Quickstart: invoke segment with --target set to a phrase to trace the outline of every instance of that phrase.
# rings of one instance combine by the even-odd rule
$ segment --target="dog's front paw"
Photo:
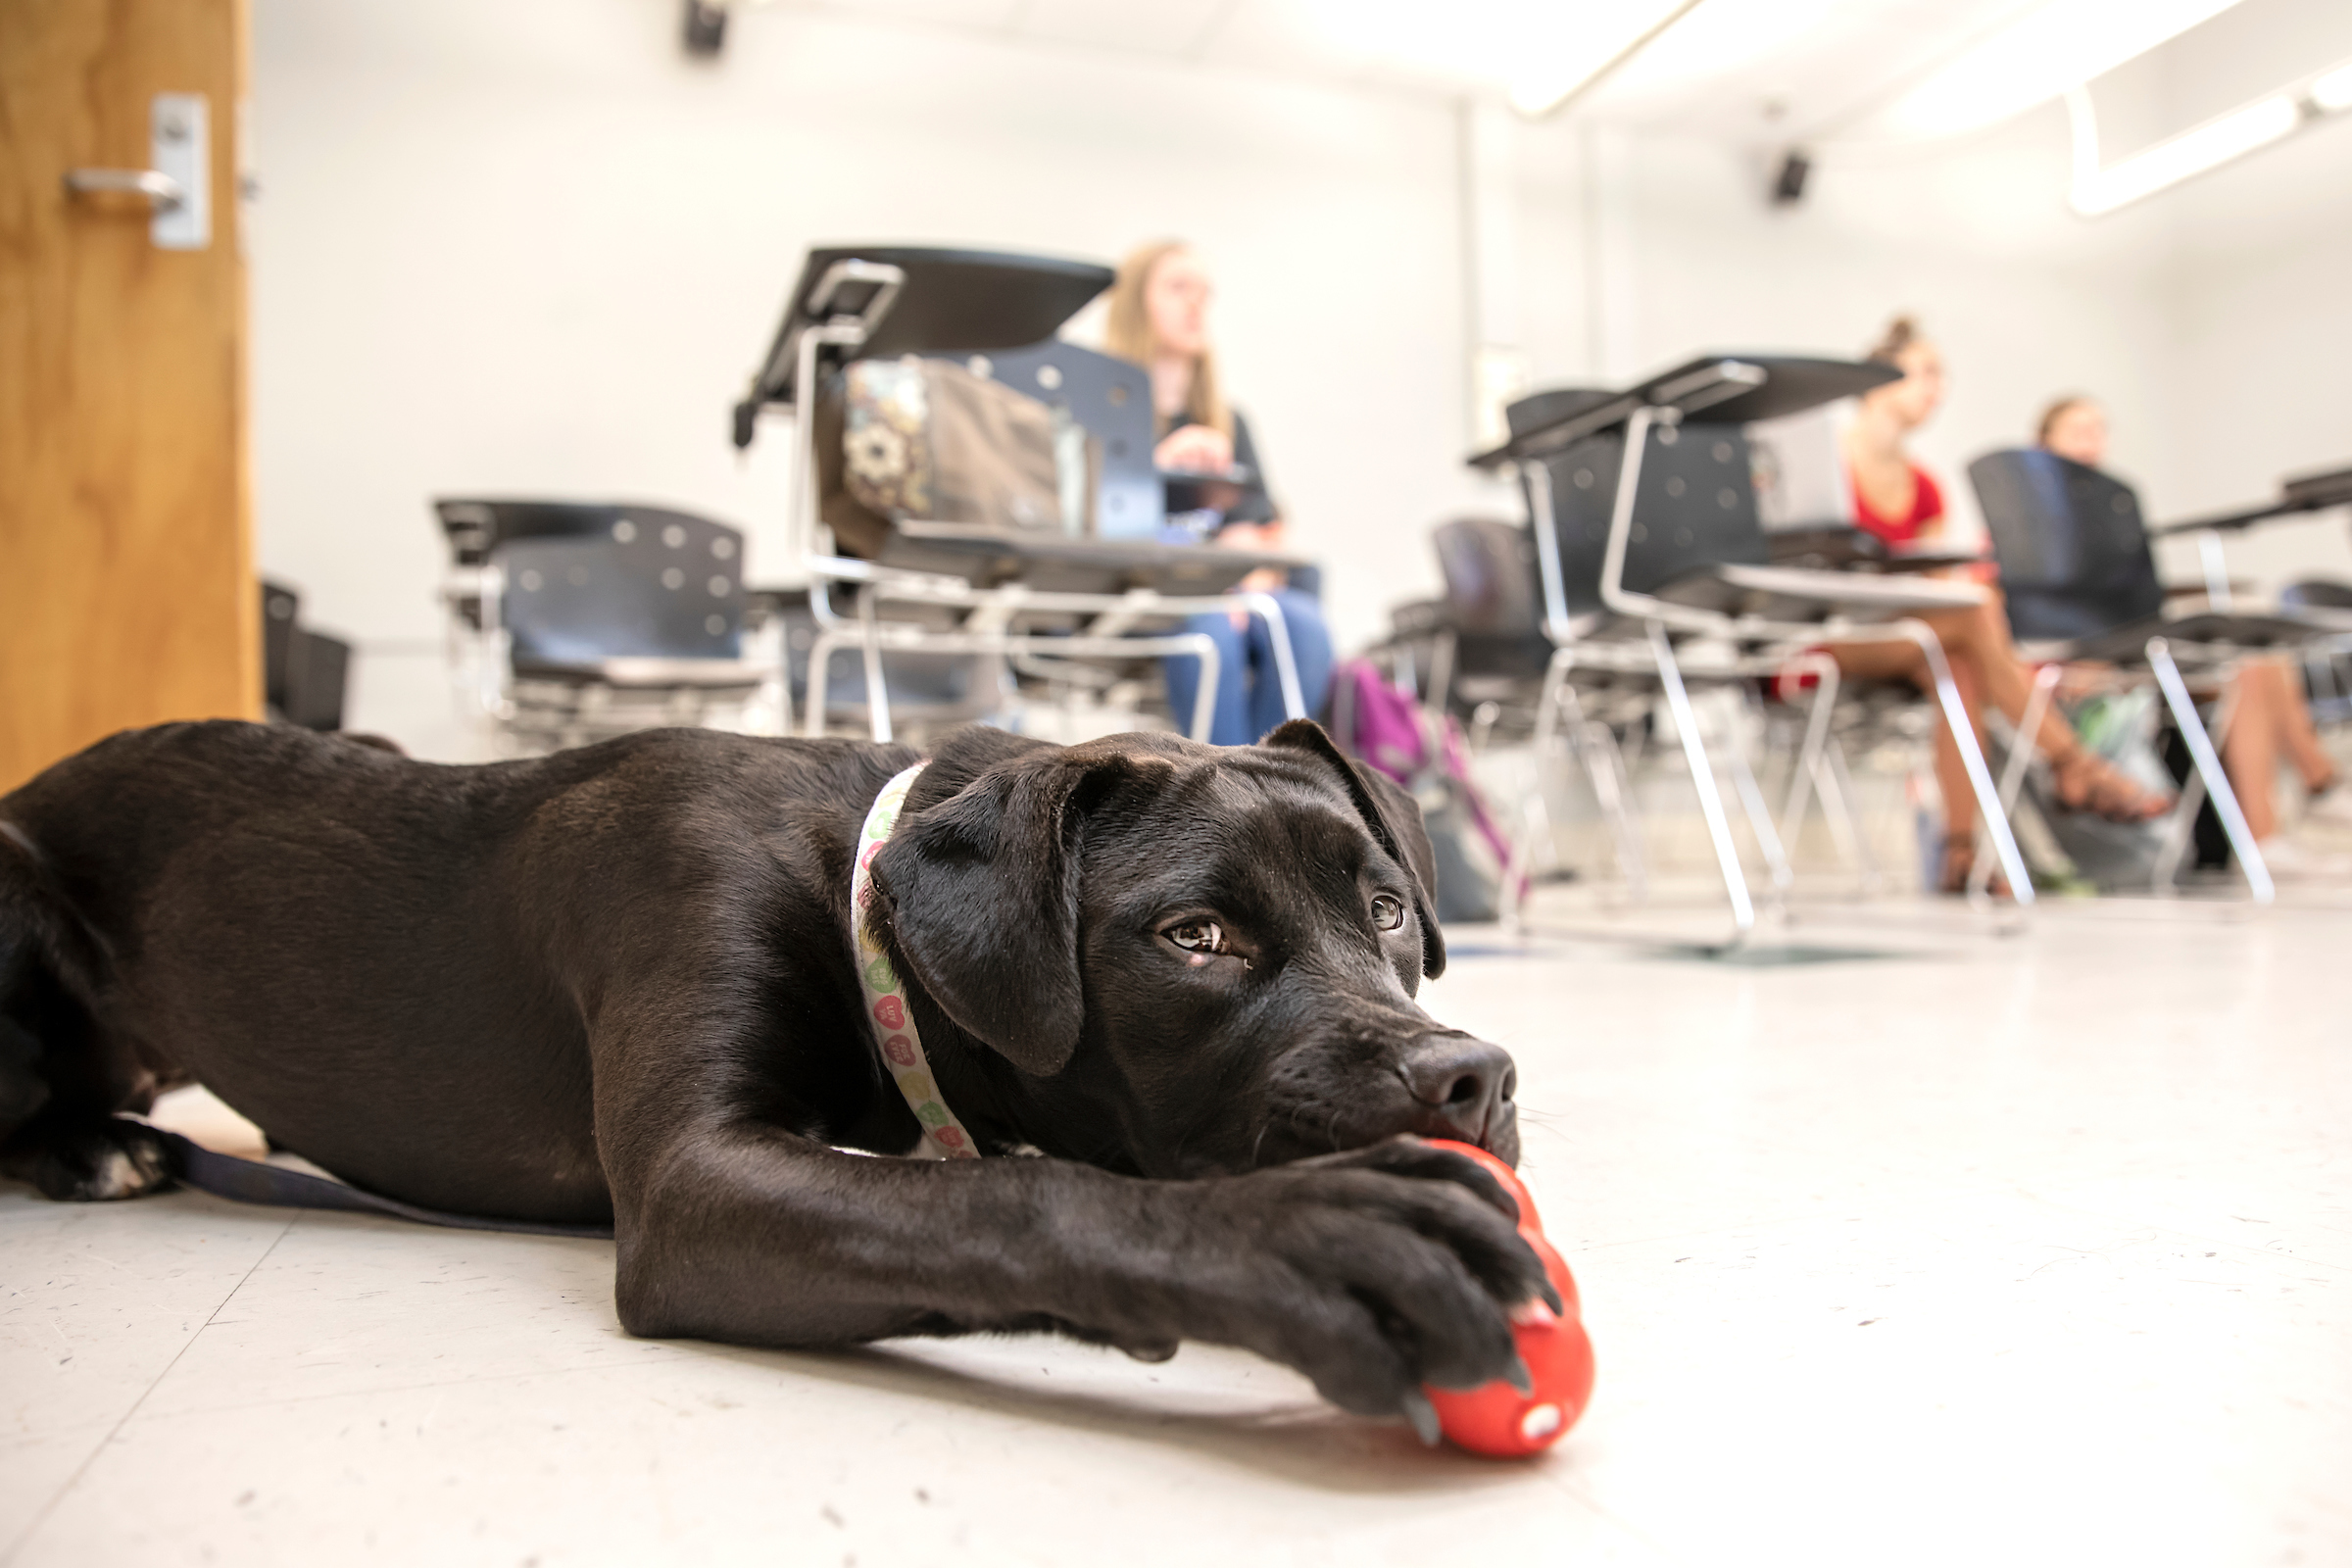
[[[103,1201],[133,1198],[172,1184],[171,1160],[161,1136],[152,1128],[124,1117],[23,1133],[0,1161],[0,1173],[30,1182],[49,1200],[65,1201]]]
[[[1425,1439],[1434,1442],[1436,1424],[1420,1387],[1470,1388],[1500,1378],[1526,1380],[1511,1334],[1510,1312],[1535,1298],[1561,1307],[1540,1261],[1515,1229],[1515,1206],[1492,1177],[1467,1158],[1406,1137],[1362,1150],[1200,1184],[1195,1223],[1188,1236],[1185,1295],[1198,1317],[1187,1332],[1249,1348],[1303,1372],[1334,1404],[1363,1415],[1409,1417]]]

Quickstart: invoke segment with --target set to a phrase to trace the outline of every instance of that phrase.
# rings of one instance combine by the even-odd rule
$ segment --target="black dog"
[[[1506,1312],[1550,1289],[1511,1223],[1512,1202],[1473,1162],[1401,1134],[1458,1137],[1517,1159],[1513,1067],[1501,1050],[1436,1025],[1411,999],[1446,956],[1430,908],[1431,850],[1412,800],[1298,721],[1251,749],[1135,734],[1065,749],[975,728],[940,744],[876,858],[869,929],[901,977],[941,1096],[985,1152],[1046,1155],[947,1161],[858,1157],[909,1152],[924,1130],[884,1066],[860,993],[850,892],[858,832],[878,789],[920,758],[911,748],[663,730],[523,762],[445,767],[296,729],[216,722],[125,732],[55,766],[0,803],[0,1166],[56,1199],[124,1198],[171,1180],[165,1152],[134,1112],[170,1084],[200,1080],[286,1147],[357,1185],[424,1206],[526,1220],[612,1223],[619,1316],[631,1333],[800,1347],[961,1331],[1054,1330],[1158,1359],[1187,1337],[1244,1347],[1298,1368],[1346,1409],[1430,1420],[1416,1388],[1520,1377]]]

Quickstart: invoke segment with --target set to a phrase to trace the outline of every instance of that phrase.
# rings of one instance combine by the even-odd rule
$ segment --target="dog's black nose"
[[[1465,1035],[1425,1036],[1408,1053],[1400,1068],[1406,1087],[1425,1108],[1419,1132],[1484,1145],[1508,1116],[1516,1083],[1515,1066],[1509,1054],[1499,1047]]]

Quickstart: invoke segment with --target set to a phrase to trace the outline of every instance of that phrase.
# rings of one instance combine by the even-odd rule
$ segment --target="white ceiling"
[[[1622,0],[789,0],[795,8],[950,28],[1044,45],[1088,47],[1211,66],[1450,97],[1502,90],[1532,16],[1547,30],[1575,26],[1579,12],[1600,19],[1622,14]],[[1575,109],[1578,115],[1740,139],[1777,140],[1834,132],[1882,105],[1942,60],[2031,7],[2034,0],[1705,0]]]

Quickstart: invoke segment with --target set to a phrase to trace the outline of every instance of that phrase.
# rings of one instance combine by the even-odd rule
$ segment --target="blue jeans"
[[[1265,621],[1252,613],[1239,630],[1225,612],[1213,612],[1190,617],[1182,630],[1214,638],[1220,661],[1209,740],[1214,745],[1245,745],[1261,738],[1286,719],[1280,681]],[[1330,636],[1316,600],[1288,587],[1272,593],[1283,611],[1302,698],[1310,717],[1321,711],[1331,676],[1333,654]],[[1169,656],[1162,661],[1168,695],[1176,723],[1189,729],[1200,683],[1200,661],[1190,656]]]

